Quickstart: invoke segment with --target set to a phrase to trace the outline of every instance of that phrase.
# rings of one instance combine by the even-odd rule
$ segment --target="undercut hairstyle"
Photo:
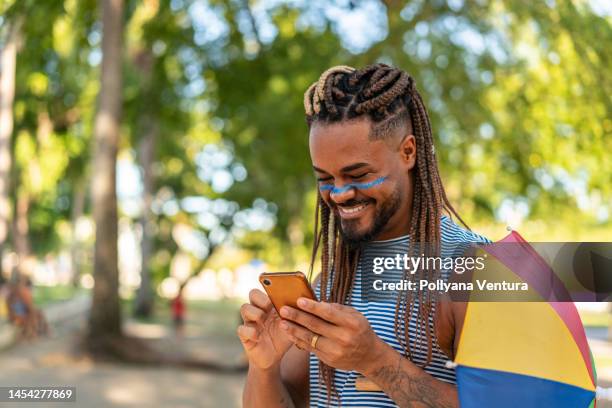
[[[384,140],[395,134],[397,129],[404,129],[415,136],[417,152],[414,169],[411,223],[409,231],[410,243],[409,253],[417,255],[419,245],[426,256],[439,256],[441,236],[440,224],[443,211],[456,218],[467,227],[448,200],[442,183],[437,163],[430,120],[422,98],[416,88],[414,79],[405,71],[383,64],[374,64],[359,70],[348,66],[338,66],[328,69],[304,93],[304,104],[307,124],[310,129],[314,123],[329,124],[363,118],[371,120],[370,140]],[[344,240],[334,215],[318,191],[315,215],[315,236],[310,267],[310,276],[321,245],[321,261],[320,300],[345,304],[349,302],[360,250]],[[417,294],[409,292],[398,294],[395,317],[395,335],[409,358],[417,350],[426,352],[427,358],[422,367],[428,366],[432,357],[432,343],[436,328],[428,323],[435,312],[435,297],[427,291],[421,291]],[[319,360],[319,381],[326,384],[329,405],[331,396],[336,393],[333,380],[335,370]],[[433,269],[421,269],[413,275],[404,272],[404,279],[434,279],[439,272]],[[414,344],[410,344],[408,335],[409,323],[415,307],[420,308],[416,318],[417,333]]]

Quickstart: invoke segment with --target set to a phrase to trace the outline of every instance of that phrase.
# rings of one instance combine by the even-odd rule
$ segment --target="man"
[[[461,305],[436,301],[428,292],[397,294],[397,300],[369,302],[364,282],[372,257],[415,252],[410,242],[433,244],[434,253],[444,255],[445,243],[486,242],[484,238],[458,227],[443,211],[458,217],[446,198],[438,170],[428,114],[412,78],[404,71],[379,63],[360,70],[345,66],[329,68],[305,93],[304,102],[309,130],[310,153],[319,188],[315,250],[321,242],[321,273],[315,284],[319,302],[302,299],[298,302],[299,310],[284,306],[279,317],[264,292],[252,290],[249,302],[240,308],[244,323],[237,329],[249,361],[249,370],[243,397],[245,407],[342,406],[458,407],[454,370],[445,364],[455,353],[464,311]],[[435,271],[420,268],[414,278],[432,278]],[[364,378],[375,386],[363,387]]]

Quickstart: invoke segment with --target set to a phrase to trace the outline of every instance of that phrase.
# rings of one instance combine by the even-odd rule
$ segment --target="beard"
[[[391,218],[398,210],[401,204],[401,193],[397,188],[392,194],[390,198],[384,202],[381,206],[377,208],[371,227],[364,231],[358,231],[358,223],[353,220],[341,220],[339,228],[342,237],[349,247],[355,249],[361,247],[364,243],[372,241],[375,237],[381,233]],[[358,204],[358,201],[354,203],[346,203],[350,205]]]

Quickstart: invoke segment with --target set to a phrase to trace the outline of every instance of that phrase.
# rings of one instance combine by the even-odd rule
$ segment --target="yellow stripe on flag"
[[[580,387],[589,390],[595,390],[579,349],[562,319],[547,302],[471,302],[468,307],[455,362],[461,365],[509,372],[543,378]]]

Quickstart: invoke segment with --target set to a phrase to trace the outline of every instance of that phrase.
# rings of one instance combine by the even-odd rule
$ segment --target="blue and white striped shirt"
[[[407,252],[409,240],[407,235],[390,240],[369,242],[363,249],[356,272],[349,304],[364,315],[377,335],[404,356],[404,350],[395,335],[395,300],[367,302],[362,296],[361,288],[363,271],[362,265],[372,265],[371,261],[372,257],[394,257]],[[355,371],[335,370],[334,383],[342,407],[394,407],[398,406],[382,391],[356,391],[355,381],[361,375]],[[442,216],[441,221],[441,257],[453,256],[458,244],[466,243],[486,243],[491,241],[479,235],[459,227],[448,216]],[[431,362],[423,369],[428,373],[439,380],[455,384],[455,369],[446,368],[445,364],[450,359],[440,348],[436,337],[434,336]],[[310,407],[327,407],[327,391],[324,385],[319,384],[319,369],[317,357],[311,353],[309,362],[310,400]],[[409,342],[414,346],[416,339],[416,317],[419,312],[418,300],[413,309],[409,323]],[[426,350],[412,347],[411,361],[422,366],[426,359]],[[332,398],[329,406],[338,406],[337,402]],[[431,315],[429,323],[433,329],[434,319]],[[316,287],[316,295],[320,296],[320,287]]]

